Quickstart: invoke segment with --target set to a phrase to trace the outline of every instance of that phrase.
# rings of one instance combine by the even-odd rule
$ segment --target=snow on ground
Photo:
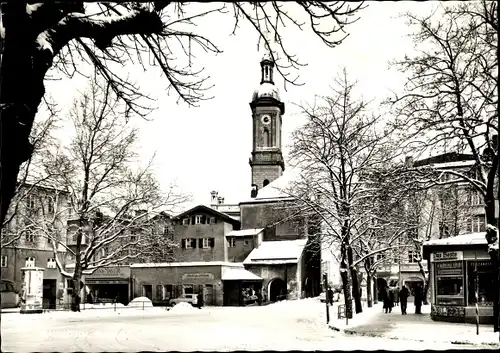
[[[180,313],[187,312],[191,312],[195,310],[196,310],[191,304],[184,302],[180,302],[170,309],[171,312],[175,312],[175,313],[179,312]]]
[[[142,308],[153,307],[152,301],[149,298],[145,297],[136,297],[126,306],[131,307],[140,307]]]

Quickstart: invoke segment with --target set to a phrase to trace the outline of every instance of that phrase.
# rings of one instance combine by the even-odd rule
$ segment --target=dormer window
[[[195,218],[195,224],[202,224],[202,216],[200,215],[196,215]]]

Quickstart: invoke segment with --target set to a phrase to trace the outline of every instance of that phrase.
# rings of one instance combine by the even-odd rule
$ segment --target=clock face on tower
[[[268,125],[271,121],[271,117],[268,115],[263,115],[261,118],[261,122],[266,125]]]

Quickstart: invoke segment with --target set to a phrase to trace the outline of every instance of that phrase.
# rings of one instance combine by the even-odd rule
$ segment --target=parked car
[[[20,298],[18,292],[15,288],[15,283],[11,281],[7,280],[0,280],[1,308],[15,308],[20,306]]]
[[[171,306],[174,306],[179,303],[183,302],[191,304],[192,306],[196,306],[198,304],[197,295],[195,294],[184,294],[180,296],[180,297],[172,299],[169,302]]]

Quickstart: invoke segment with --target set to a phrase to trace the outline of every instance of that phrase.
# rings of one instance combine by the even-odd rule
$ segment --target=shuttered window
[[[209,245],[212,249],[214,247],[215,243],[215,238],[208,238],[209,242]]]

